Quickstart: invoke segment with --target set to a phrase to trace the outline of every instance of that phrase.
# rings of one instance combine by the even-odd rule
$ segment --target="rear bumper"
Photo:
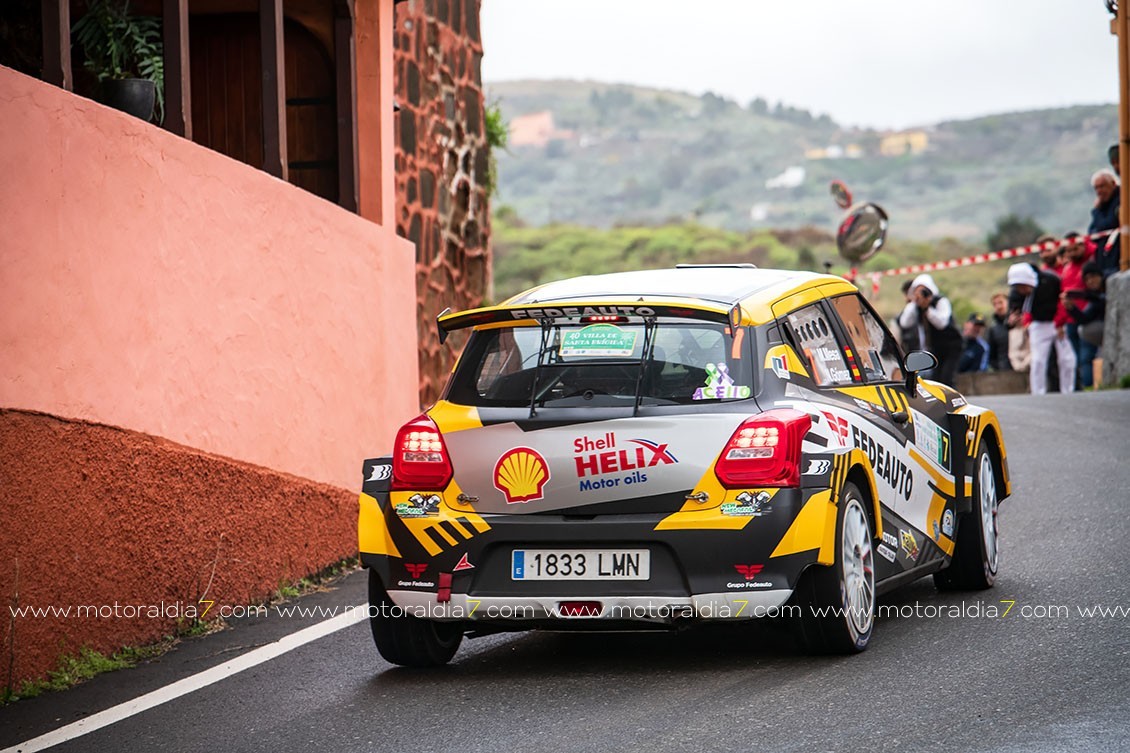
[[[775,489],[763,515],[725,515],[720,507],[689,512],[576,516],[543,514],[481,515],[443,500],[428,516],[400,517],[385,490],[369,487],[361,495],[360,544],[362,563],[376,574],[393,604],[414,615],[436,620],[462,620],[495,624],[505,629],[522,629],[556,621],[666,625],[690,621],[748,619],[772,616],[787,602],[804,570],[819,560],[819,546],[783,546],[798,539],[797,516],[817,491],[812,489]],[[645,580],[514,580],[511,557],[515,549],[646,549],[650,554],[650,576]],[[585,607],[577,614],[569,611],[579,603]]]
[[[758,592],[726,592],[694,595],[689,597],[626,596],[558,597],[476,597],[463,594],[452,594],[449,602],[439,602],[436,594],[418,591],[390,591],[389,597],[405,614],[442,621],[467,620],[488,623],[518,623],[513,626],[520,629],[522,623],[542,623],[548,620],[636,622],[670,625],[688,621],[747,619],[779,616],[782,607],[792,594],[791,590],[772,589]]]

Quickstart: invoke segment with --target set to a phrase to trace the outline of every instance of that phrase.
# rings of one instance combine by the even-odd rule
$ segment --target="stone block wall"
[[[396,231],[416,244],[416,285],[419,338],[420,403],[427,406],[438,397],[464,338],[453,337],[443,345],[439,344],[434,318],[445,308],[456,310],[482,305],[490,290],[489,210],[487,182],[489,155],[483,120],[484,108],[481,66],[483,51],[479,30],[479,0],[410,0],[395,5],[395,92],[400,109],[396,121]]]

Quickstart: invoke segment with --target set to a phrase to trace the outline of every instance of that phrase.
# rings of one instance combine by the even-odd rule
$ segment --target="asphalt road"
[[[911,616],[882,617],[868,652],[851,658],[812,658],[796,652],[788,636],[766,623],[670,634],[517,634],[466,641],[450,667],[425,672],[392,668],[377,656],[365,623],[357,624],[201,690],[56,747],[57,751],[479,751],[901,751],[937,746],[966,753],[1121,751],[1130,749],[1130,611],[1118,616],[1085,616],[1080,609],[1130,607],[1130,575],[1125,546],[1130,534],[1130,391],[1065,396],[980,398],[1002,418],[1015,490],[1002,509],[1003,559],[996,589],[980,593],[942,594],[925,578],[883,600]],[[186,642],[157,662],[94,679],[77,689],[0,707],[0,750],[219,663],[315,621],[272,616],[242,621],[229,630]],[[365,599],[364,572],[342,580],[334,591],[304,597],[302,606],[361,604]],[[941,608],[962,607],[967,616],[931,616]],[[979,603],[982,616],[968,614]]]

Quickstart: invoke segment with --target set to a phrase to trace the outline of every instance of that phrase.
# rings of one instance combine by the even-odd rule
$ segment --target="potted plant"
[[[155,104],[159,122],[163,119],[164,84],[163,79],[163,49],[160,20],[156,17],[129,15],[129,0],[88,0],[86,14],[75,23],[72,29],[74,40],[81,45],[86,58],[84,67],[96,76],[102,90],[102,102],[146,120],[153,118]]]

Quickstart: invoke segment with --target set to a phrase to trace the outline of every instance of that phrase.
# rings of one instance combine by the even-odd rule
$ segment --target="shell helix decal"
[[[493,477],[495,487],[502,492],[508,504],[525,503],[543,498],[543,490],[550,477],[549,467],[543,456],[534,449],[527,447],[516,447],[503,454],[495,465]]]
[[[631,439],[618,443],[615,432],[608,432],[600,436],[584,436],[576,439],[573,444],[575,468],[580,492],[646,483],[648,479],[645,469],[661,465],[677,464],[678,460],[668,449],[668,444],[646,439]]]

